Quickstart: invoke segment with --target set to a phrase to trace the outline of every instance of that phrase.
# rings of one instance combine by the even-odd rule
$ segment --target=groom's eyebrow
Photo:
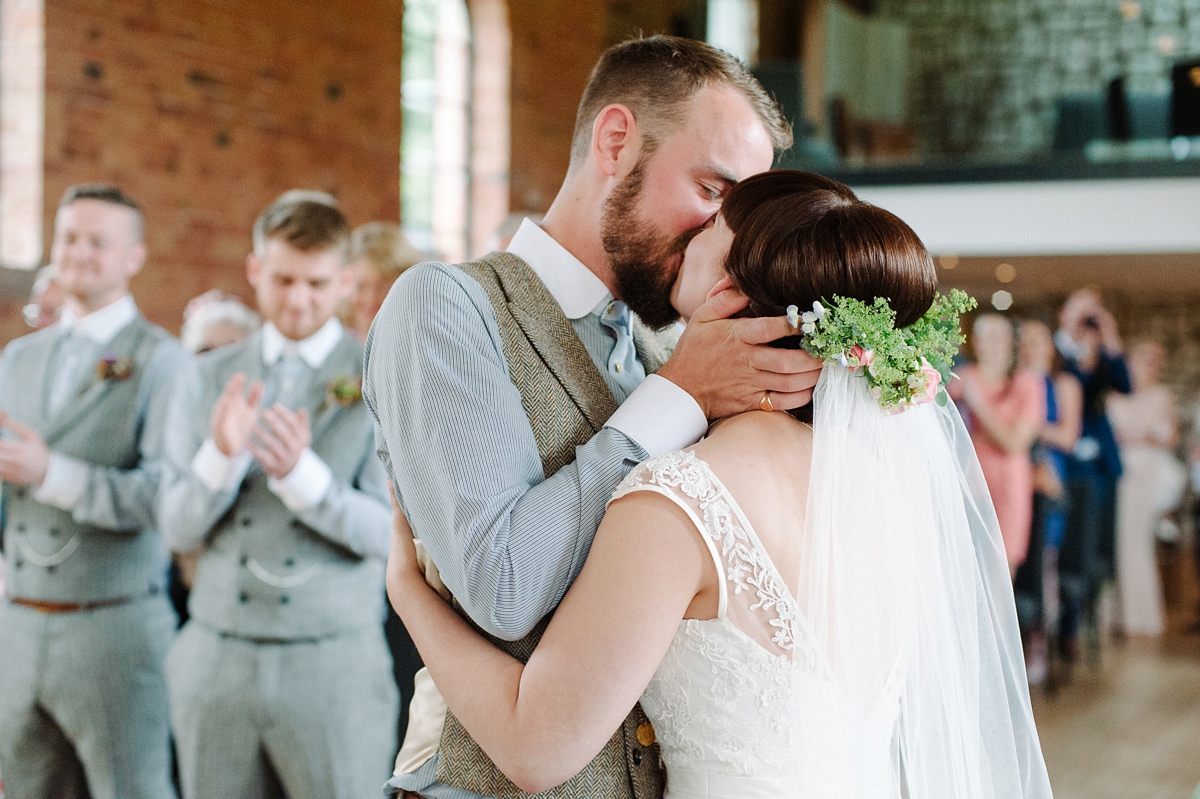
[[[713,166],[709,166],[705,168],[711,176],[726,184],[726,188],[731,188],[739,182],[736,176],[721,168]]]

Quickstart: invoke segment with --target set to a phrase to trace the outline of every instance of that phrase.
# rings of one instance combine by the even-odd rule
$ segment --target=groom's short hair
[[[751,73],[736,57],[701,41],[670,36],[660,35],[630,40],[614,46],[604,52],[592,72],[578,108],[572,144],[571,167],[577,166],[586,157],[591,143],[594,120],[602,109],[615,103],[629,107],[642,132],[645,150],[649,153],[683,120],[686,103],[699,91],[712,83],[728,85],[740,92],[762,120],[776,150],[784,150],[791,146],[793,139],[791,128],[775,102]]]

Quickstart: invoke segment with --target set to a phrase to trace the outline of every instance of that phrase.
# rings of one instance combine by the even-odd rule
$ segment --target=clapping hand
[[[248,443],[249,450],[267,474],[278,479],[283,479],[294,469],[305,449],[309,447],[312,439],[308,411],[304,409],[293,411],[278,403],[263,411],[261,421],[255,425]]]
[[[713,288],[706,303],[691,318],[672,357],[658,373],[690,393],[709,419],[717,419],[758,408],[766,392],[771,392],[771,402],[775,410],[793,409],[809,403],[823,363],[802,350],[770,347],[769,342],[797,333],[785,317],[731,318],[747,307],[749,301],[726,277]]]
[[[239,372],[230,379],[215,404],[211,416],[212,437],[219,450],[227,457],[236,457],[248,449],[251,433],[255,426],[264,389],[263,381],[255,381],[246,394],[246,375]]]
[[[35,430],[19,422],[0,410],[0,427],[15,434],[18,438],[0,440],[0,480],[18,485],[39,486],[44,482],[49,463],[50,451],[41,435]]]

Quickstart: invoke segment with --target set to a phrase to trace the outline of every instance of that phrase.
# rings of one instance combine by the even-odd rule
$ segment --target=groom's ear
[[[594,119],[591,154],[599,172],[606,177],[621,179],[630,172],[638,162],[642,143],[642,136],[633,113],[627,106],[620,104],[611,104],[602,109]]]

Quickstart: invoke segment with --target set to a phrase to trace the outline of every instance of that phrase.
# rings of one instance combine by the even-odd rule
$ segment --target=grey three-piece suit
[[[264,364],[262,331],[239,343],[198,358],[196,369],[181,380],[171,408],[166,447],[176,481],[162,492],[160,511],[164,535],[176,551],[202,550],[189,603],[190,618],[169,655],[167,670],[183,792],[188,799],[250,797],[261,791],[267,760],[291,799],[375,796],[388,775],[395,747],[398,698],[382,628],[384,566],[391,529],[385,474],[376,455],[372,422],[361,399],[333,396],[331,385],[351,385],[361,377],[362,346],[345,334],[320,366],[302,371],[300,388],[287,403],[279,365]],[[333,474],[324,498],[311,507],[290,511],[257,464],[252,464],[238,483],[215,490],[200,480],[191,463],[209,433],[213,405],[228,380],[237,372],[266,381],[266,405],[275,399],[310,412],[313,450]]]
[[[52,326],[9,343],[0,366],[0,409],[40,432],[51,450],[86,464],[86,482],[70,509],[37,502],[35,488],[5,484],[7,517],[4,532],[5,601],[0,602],[0,770],[9,799],[71,797],[160,799],[175,795],[170,783],[167,693],[162,666],[176,623],[165,596],[166,550],[155,528],[154,504],[162,473],[160,443],[171,385],[188,356],[173,338],[138,315],[103,345]],[[52,413],[49,392],[59,379],[69,380],[69,393]],[[102,359],[117,367],[104,371]]]

